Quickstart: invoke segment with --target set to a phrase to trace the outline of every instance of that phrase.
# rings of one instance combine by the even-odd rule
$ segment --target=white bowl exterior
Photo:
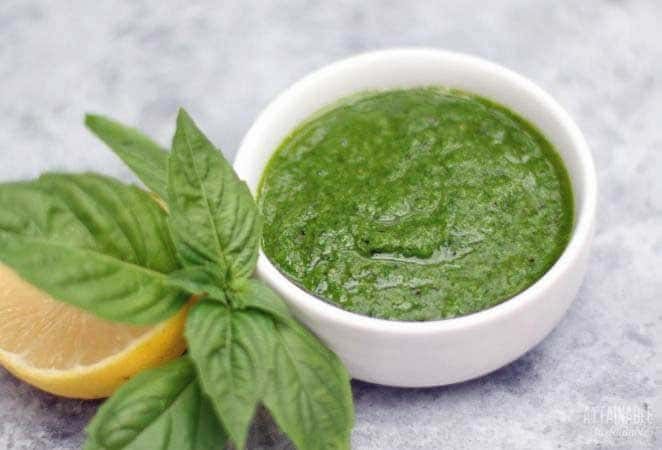
[[[235,159],[234,168],[255,194],[265,165],[284,138],[313,113],[341,98],[361,91],[439,85],[460,89],[487,97],[517,112],[538,127],[558,150],[568,169],[575,199],[575,223],[570,243],[556,264],[539,280],[525,291],[497,306],[468,316],[440,321],[410,322],[380,320],[347,312],[316,298],[293,284],[275,268],[262,252],[258,258],[257,275],[282,295],[295,315],[340,356],[354,378],[392,386],[415,387],[445,385],[470,379],[490,372],[516,359],[537,344],[553,329],[574,299],[586,269],[594,219],[597,192],[593,162],[587,145],[580,131],[564,110],[547,94],[528,80],[503,67],[466,55],[431,49],[393,49],[359,55],[327,66],[296,83],[278,97],[262,112],[245,137]]]

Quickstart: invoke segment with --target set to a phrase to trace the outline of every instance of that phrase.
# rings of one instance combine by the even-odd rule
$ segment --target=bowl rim
[[[258,277],[282,294],[286,302],[308,315],[335,323],[354,330],[386,333],[398,335],[417,335],[480,327],[506,316],[516,314],[541,298],[542,294],[558,283],[580,257],[584,248],[591,240],[597,200],[597,182],[594,163],[589,147],[581,131],[569,114],[554,98],[535,83],[510,69],[479,57],[457,52],[427,47],[397,47],[361,53],[331,63],[308,74],[291,85],[272,100],[257,117],[244,137],[235,156],[234,167],[239,173],[244,170],[255,171],[254,167],[244,162],[253,148],[258,134],[265,132],[263,124],[274,111],[291,96],[318,83],[334,72],[344,70],[360,61],[376,58],[396,58],[400,57],[443,58],[476,67],[493,74],[497,73],[510,84],[517,85],[539,101],[542,109],[548,110],[559,122],[570,138],[572,151],[577,154],[581,185],[583,194],[581,210],[577,210],[577,201],[575,201],[575,224],[568,243],[561,255],[546,273],[526,289],[496,305],[467,315],[452,318],[424,321],[405,321],[376,318],[349,311],[324,300],[298,286],[277,269],[260,248],[256,272]],[[571,181],[574,197],[579,187]]]

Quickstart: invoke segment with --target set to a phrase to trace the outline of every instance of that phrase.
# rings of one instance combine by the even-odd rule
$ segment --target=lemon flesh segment
[[[182,354],[185,349],[183,331],[188,305],[171,318],[154,326],[134,326],[109,322],[68,304],[55,300],[42,291],[23,280],[11,269],[0,264],[0,364],[20,379],[50,393],[73,398],[93,399],[110,396],[118,387],[141,370],[157,366]]]

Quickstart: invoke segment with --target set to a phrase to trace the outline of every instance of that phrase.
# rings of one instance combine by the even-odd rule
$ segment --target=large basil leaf
[[[267,313],[281,321],[290,322],[294,320],[290,313],[288,308],[278,294],[262,282],[255,279],[242,280],[233,281],[229,296],[234,306],[241,308],[258,310]]]
[[[313,336],[299,325],[275,322],[276,342],[274,367],[267,388],[264,403],[281,429],[300,450],[350,449],[350,435],[354,420],[353,406],[349,374],[335,354],[326,348]]]
[[[256,406],[262,397],[273,353],[274,326],[271,317],[256,311],[232,310],[217,302],[204,300],[194,305],[190,312],[187,321],[185,334],[189,345],[189,352],[196,366],[202,386],[211,399],[218,416],[232,440],[238,448],[243,448],[250,423],[254,415]]]
[[[198,383],[193,365],[186,356],[158,368],[144,371],[128,382],[103,404],[86,430],[88,437],[84,450],[167,450],[221,450],[226,443],[226,435],[214,412],[209,400],[203,393]]]
[[[245,183],[240,181],[230,165],[199,129],[184,110],[180,110],[169,162],[168,197],[169,201],[171,231],[181,259],[186,265],[199,265],[208,262],[214,262],[229,269],[230,278],[247,277],[253,272],[258,252],[260,223],[259,215],[253,199]]]
[[[167,199],[167,179],[168,157],[167,151],[138,130],[123,125],[111,119],[97,115],[88,114],[85,118],[85,123],[89,129],[105,143],[138,177],[148,188],[165,200]]]
[[[166,214],[147,193],[133,186],[124,185],[110,178],[94,174],[71,175],[51,174],[32,182],[0,184],[0,260],[15,269],[21,277],[47,292],[56,299],[78,306],[106,319],[134,324],[156,323],[175,313],[184,303],[188,295],[168,283],[166,274],[179,268],[168,232]]]

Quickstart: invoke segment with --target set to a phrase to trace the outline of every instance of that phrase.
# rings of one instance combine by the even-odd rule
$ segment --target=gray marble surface
[[[170,140],[177,107],[183,104],[230,158],[259,110],[282,89],[308,72],[334,60],[360,51],[399,45],[426,45],[468,52],[499,62],[533,79],[556,97],[578,121],[593,149],[599,173],[600,193],[597,229],[589,271],[578,297],[566,317],[544,342],[516,362],[481,379],[443,388],[406,390],[354,382],[357,421],[352,440],[355,449],[455,449],[660,448],[662,366],[658,349],[662,316],[662,7],[658,1],[532,1],[528,0],[474,1],[299,1],[269,2],[238,0],[212,2],[141,0],[119,2],[3,0],[0,4],[0,181],[33,177],[46,170],[94,170],[133,181],[127,169],[82,127],[82,114],[87,111],[103,112],[145,129],[165,144]],[[65,400],[38,392],[0,369],[0,449],[76,449],[83,441],[82,430],[99,403]],[[253,447],[284,447],[266,418],[261,418],[253,433]]]

